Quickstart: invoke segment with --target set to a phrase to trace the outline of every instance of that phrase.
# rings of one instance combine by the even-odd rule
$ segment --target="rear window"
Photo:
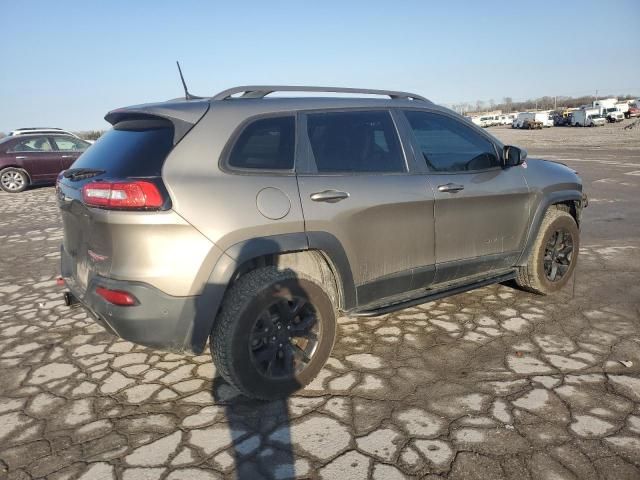
[[[103,135],[85,152],[78,159],[71,168],[92,168],[106,171],[109,176],[118,177],[136,177],[159,176],[165,159],[173,146],[173,128],[164,123],[156,122],[147,122],[136,125],[136,122],[127,122],[124,127],[118,125]],[[144,127],[150,123],[151,127]]]

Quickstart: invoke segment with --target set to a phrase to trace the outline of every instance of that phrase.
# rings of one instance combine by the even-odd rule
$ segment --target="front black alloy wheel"
[[[564,229],[560,229],[552,233],[545,247],[545,252],[543,260],[545,275],[549,281],[554,282],[561,280],[570,268],[572,259],[573,249],[573,239],[571,233]]]
[[[516,280],[519,286],[529,291],[545,295],[559,290],[569,281],[576,266],[580,242],[578,225],[565,205],[550,207],[545,214],[537,236],[532,246],[526,265],[520,266]]]

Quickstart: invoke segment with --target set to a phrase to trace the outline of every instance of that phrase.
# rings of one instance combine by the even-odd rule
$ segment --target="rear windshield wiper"
[[[88,168],[75,168],[66,170],[63,174],[63,177],[72,180],[76,180],[89,178],[105,173],[105,170],[96,169]]]

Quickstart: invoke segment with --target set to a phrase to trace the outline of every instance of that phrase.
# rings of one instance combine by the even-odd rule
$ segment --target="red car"
[[[60,171],[70,168],[71,164],[92,144],[71,135],[57,134],[21,134],[0,139],[0,189],[10,193],[17,193],[22,191],[29,185],[44,183],[54,183]]]
[[[627,118],[638,117],[640,117],[640,108],[633,106],[630,105],[627,114]]]

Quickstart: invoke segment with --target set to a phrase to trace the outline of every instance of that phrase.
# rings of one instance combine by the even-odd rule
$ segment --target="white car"
[[[20,128],[9,132],[8,136],[15,136],[27,134],[53,134],[51,135],[60,134],[69,135],[82,140],[91,144],[95,143],[95,140],[90,140],[84,139],[80,137],[72,132],[60,128],[52,127],[30,127],[26,128]]]
[[[27,128],[22,128],[16,129],[12,131],[7,135],[14,136],[26,134],[64,134],[73,136],[77,138],[81,138],[75,134],[69,131],[59,128],[37,127],[31,127]]]

